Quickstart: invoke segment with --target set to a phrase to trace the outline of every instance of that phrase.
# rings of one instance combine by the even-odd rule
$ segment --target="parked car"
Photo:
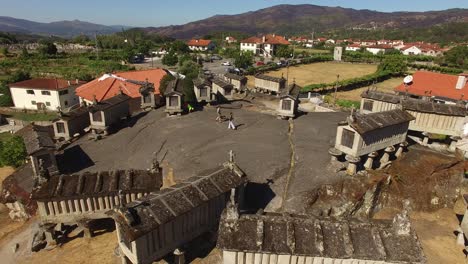
[[[259,61],[255,63],[257,64],[255,65],[260,66],[265,65],[265,63],[261,61]]]
[[[211,56],[211,59],[214,60],[220,60],[224,59],[220,56],[218,55],[215,55]]]
[[[224,62],[221,64],[224,66],[231,66],[231,63],[228,61]]]

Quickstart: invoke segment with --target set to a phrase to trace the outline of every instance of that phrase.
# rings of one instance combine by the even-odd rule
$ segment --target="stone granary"
[[[98,219],[111,218],[105,213],[114,208],[125,205],[143,197],[152,192],[160,190],[162,183],[162,173],[158,163],[154,163],[150,170],[123,170],[76,174],[70,175],[56,175],[50,176],[44,175],[47,179],[33,189],[31,196],[32,200],[37,201],[38,211],[42,225],[45,230],[53,228],[57,224],[78,224],[87,231],[92,231],[87,228],[89,221]]]
[[[416,235],[411,229],[406,215],[394,220],[369,220],[364,222],[356,220],[338,220],[330,218],[318,219],[303,215],[293,215],[274,213],[247,215],[228,214],[224,212],[221,218],[217,246],[222,252],[224,264],[267,264],[271,263],[284,264],[311,264],[320,263],[347,264],[426,263],[419,240]]]
[[[461,242],[459,243],[463,245],[461,246],[465,246],[465,239],[463,238],[467,238],[468,240],[468,194],[464,194],[463,196],[463,200],[465,207],[465,211],[462,219],[460,225],[459,236],[464,236],[459,239]]]
[[[288,89],[281,94],[277,112],[278,117],[282,118],[283,119],[291,119],[295,117],[297,113],[297,110],[299,102],[298,97],[302,87],[299,86],[294,82]]]
[[[197,102],[211,102],[212,100],[212,85],[210,81],[208,79],[204,78],[198,78],[193,80],[194,86],[194,92],[197,99]]]
[[[218,102],[228,101],[233,99],[234,86],[231,84],[223,80],[218,78],[214,78],[212,82],[212,92]]]
[[[187,243],[205,233],[218,230],[219,219],[228,199],[230,193],[238,195],[237,199],[242,202],[243,188],[247,181],[243,173],[232,160],[219,167],[211,170],[199,176],[194,176],[175,185],[137,200],[117,210],[110,212],[116,223],[117,231],[123,263],[152,263],[172,252],[180,258],[182,253],[181,248]],[[185,263],[180,260],[176,259],[176,263]]]
[[[438,103],[423,99],[407,98],[403,96],[375,91],[367,91],[362,94],[361,112],[365,113],[374,112],[379,112],[399,108],[406,110],[416,118],[410,123],[409,130],[421,132],[425,134],[424,141],[426,144],[428,141],[427,133],[446,135],[451,136],[454,143],[463,135],[463,131],[466,118],[468,112],[464,106],[453,104]]]
[[[262,92],[274,93],[278,95],[286,88],[286,79],[282,77],[280,78],[270,76],[261,74],[257,74],[256,76],[255,74],[255,90]]]
[[[406,137],[410,121],[414,120],[414,117],[405,111],[398,109],[393,110],[368,114],[351,113],[346,122],[343,122],[338,125],[336,139],[335,147],[330,150],[333,159],[343,154],[346,154],[346,159],[349,163],[348,168],[348,174],[352,175],[356,173],[357,165],[361,159],[360,157],[367,155],[367,159],[364,166],[367,169],[372,169],[373,165],[373,159],[378,156],[378,151],[385,150],[381,160],[381,165],[387,164],[391,153],[395,151],[395,146],[398,145],[398,149],[396,156],[400,156],[406,144]]]
[[[240,92],[244,90],[247,84],[247,77],[231,73],[225,73],[224,76],[224,80],[229,83],[232,84],[236,92]]]
[[[168,83],[165,91],[166,105],[165,112],[169,115],[175,115],[173,114],[181,115],[183,111],[183,107],[182,106],[184,99],[183,88],[183,84],[182,80],[177,78],[177,79],[173,80]]]
[[[136,84],[140,84],[142,86],[138,89],[141,95],[141,107],[142,109],[146,109],[150,108],[151,109],[155,109],[159,103],[160,97],[155,94],[155,88],[153,83],[149,83],[147,79],[145,82],[138,82],[127,80],[128,81]]]
[[[57,162],[55,155],[56,148],[55,144],[52,139],[51,135],[51,131],[50,127],[39,126],[37,125],[31,124],[16,132],[16,134],[22,137],[25,143],[26,151],[31,163],[33,171],[35,177],[39,176],[40,167],[48,171],[48,174],[54,174],[58,173],[58,169]]]
[[[105,100],[99,102],[95,102],[88,107],[89,113],[90,122],[93,133],[97,133],[104,132],[104,134],[107,134],[110,127],[119,123],[122,119],[130,117],[129,107],[129,103],[130,97],[122,93],[120,94]]]
[[[60,118],[53,122],[54,134],[54,139],[60,139],[69,140],[74,137],[78,134],[83,134],[85,129],[90,126],[90,121],[88,109],[86,106],[83,105],[68,112],[63,112],[59,111]]]

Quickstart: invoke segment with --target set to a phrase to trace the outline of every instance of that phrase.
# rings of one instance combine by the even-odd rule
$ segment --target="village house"
[[[237,41],[237,39],[231,36],[227,36],[225,39],[225,41],[229,44],[236,43]]]
[[[468,74],[461,74],[457,76],[453,75],[432,72],[424,71],[418,71],[413,74],[413,81],[408,84],[401,83],[398,87],[394,88],[396,92],[403,95],[408,95],[415,98],[430,98],[436,102],[454,104],[461,101],[466,102],[468,99],[464,97],[468,94]]]
[[[104,136],[108,134],[111,127],[118,125],[122,119],[128,119],[130,116],[129,105],[130,97],[122,93],[101,101],[96,101],[88,107],[89,113],[90,123],[90,127],[93,133],[93,134],[97,134],[104,133]]]
[[[60,224],[72,225],[76,224],[85,231],[85,236],[89,237],[92,236],[93,232],[89,225],[93,220],[110,218],[107,212],[115,208],[123,206],[145,196],[154,191],[159,191],[162,185],[162,173],[158,163],[153,162],[151,170],[122,170],[98,172],[87,173],[68,175],[56,175],[50,176],[33,190],[31,196],[32,200],[37,201],[38,212],[43,230],[46,232],[47,242],[53,242],[54,238],[53,231],[55,225]]]
[[[16,132],[16,135],[22,136],[26,148],[26,152],[29,158],[33,171],[33,175],[31,175],[34,179],[38,179],[40,173],[40,168],[47,171],[49,175],[53,175],[58,173],[58,169],[57,162],[55,155],[56,148],[55,144],[52,139],[52,133],[50,127],[41,126],[30,124],[21,129]]]
[[[382,45],[373,45],[366,47],[366,51],[373,53],[375,55],[377,55],[379,53],[383,53],[383,54],[394,49],[392,46],[388,45],[380,44]]]
[[[247,81],[248,80],[247,77],[231,73],[225,73],[224,76],[224,80],[229,83],[232,84],[236,92],[240,92],[245,90],[246,89]]]
[[[183,88],[183,83],[181,79],[177,78],[174,80],[170,81],[167,85],[165,92],[166,103],[165,110],[168,116],[176,114],[177,115],[181,115],[184,109],[183,108],[184,97]]]
[[[262,74],[259,74],[255,75],[255,90],[258,91],[263,92],[274,93],[278,95],[286,88],[286,79],[282,77],[278,78],[279,77],[274,77]]]
[[[270,57],[275,55],[276,48],[280,45],[290,45],[290,42],[285,39],[284,37],[273,34],[269,34],[261,37],[252,37],[245,39],[240,42],[240,51],[251,51],[255,55],[260,55],[266,57]]]
[[[400,49],[403,55],[418,55],[422,54],[422,50],[418,47],[413,45],[406,45]]]
[[[67,112],[59,112],[60,117],[56,121],[55,119],[53,123],[54,133],[54,139],[60,139],[69,140],[74,137],[78,134],[83,134],[85,129],[90,126],[90,121],[88,109],[86,106],[82,105]]]
[[[367,114],[354,113],[353,111],[347,121],[338,124],[335,146],[330,151],[333,160],[335,160],[344,153],[348,162],[348,174],[353,175],[356,173],[357,166],[360,161],[362,156],[367,156],[365,167],[367,169],[372,169],[374,158],[378,156],[378,152],[384,150],[384,153],[380,161],[381,164],[387,164],[391,153],[395,151],[395,145],[399,146],[396,156],[400,156],[405,146],[406,138],[410,121],[414,120],[414,117],[405,111],[398,109]]]
[[[356,43],[352,43],[354,44],[350,44],[346,46],[345,50],[348,51],[359,51],[361,49],[361,45]]]
[[[208,102],[208,103],[212,101],[212,84],[208,79],[204,78],[198,78],[193,80],[194,86],[194,92],[197,99],[197,102]]]
[[[233,85],[219,78],[215,77],[212,81],[212,93],[213,93],[215,97],[217,102],[220,102],[229,101],[233,99],[234,87]]]
[[[426,263],[426,259],[423,253],[422,247],[414,231],[411,227],[407,211],[397,215],[393,220],[339,220],[331,218],[314,218],[310,216],[274,213],[240,214],[235,206],[228,205],[222,215],[218,234],[217,248],[221,250],[224,264],[268,264],[272,263],[283,264],[312,264],[319,263],[350,264],[354,263],[365,264],[385,264],[396,263],[407,264]]]
[[[72,81],[61,79],[56,79],[37,78],[9,84],[10,91],[15,108],[21,109],[42,110],[49,110],[56,111],[59,109],[65,110],[79,103],[78,97],[76,96],[75,91],[77,87],[86,83],[78,80]]]
[[[357,44],[361,46],[366,47],[370,46],[377,45],[377,41],[373,40],[362,40],[364,41],[358,40],[353,41],[354,44]]]
[[[277,110],[277,116],[282,119],[291,119],[295,117],[296,116],[298,107],[299,101],[298,97],[300,92],[303,89],[294,82],[292,83],[288,89],[281,94],[278,107]]]
[[[174,263],[183,263],[183,248],[187,243],[205,233],[217,231],[221,214],[229,198],[242,204],[243,196],[243,190],[247,180],[244,174],[233,161],[231,156],[230,161],[225,163],[220,167],[211,170],[205,174],[189,178],[158,192],[154,192],[123,207],[113,211],[111,215],[116,223],[117,234],[119,247],[121,251],[123,263],[146,264],[152,263],[173,252],[176,256]]]
[[[121,90],[125,94],[130,97],[129,105],[130,105],[130,113],[141,111],[142,101],[140,90],[142,83],[148,82],[154,85],[154,99],[157,106],[161,105],[160,83],[163,77],[169,74],[166,70],[157,68],[157,69],[122,72],[110,74],[105,74],[101,77],[94,80],[76,89],[76,93],[79,97],[81,102],[91,103],[95,100],[98,102],[108,99],[119,94]]]
[[[215,48],[215,44],[214,42],[210,40],[198,39],[192,39],[188,41],[187,44],[190,50],[195,51],[205,51],[212,50]]]

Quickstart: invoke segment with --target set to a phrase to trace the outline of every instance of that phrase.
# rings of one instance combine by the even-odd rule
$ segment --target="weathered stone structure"
[[[98,102],[95,101],[93,104],[88,107],[89,111],[89,116],[90,120],[91,128],[94,133],[98,133],[103,132],[107,134],[110,127],[118,124],[121,120],[130,116],[129,107],[129,103],[130,97],[122,93],[115,96],[105,100]]]
[[[157,97],[155,93],[155,88],[153,83],[149,83],[147,79],[145,82],[138,82],[135,84],[139,84],[142,86],[138,89],[141,95],[141,108],[144,109],[155,109],[159,100],[159,96]],[[136,82],[134,81],[129,81],[134,83]]]
[[[233,99],[234,86],[231,84],[223,80],[218,78],[214,78],[212,82],[212,92],[218,102],[228,101]]]
[[[337,151],[329,151],[334,154],[334,159],[338,156],[339,152],[346,154],[346,159],[349,163],[348,174],[355,174],[357,167],[357,163],[360,162],[360,156],[369,155],[368,159],[372,159],[376,157],[375,152],[386,149],[381,161],[382,164],[389,162],[389,154],[395,150],[394,145],[400,144],[406,141],[406,137],[410,121],[414,120],[414,117],[405,111],[398,109],[388,111],[366,114],[361,114],[352,112],[347,121],[339,124],[337,130],[336,142],[334,147]],[[366,168],[368,169],[372,168],[371,162],[367,159]]]
[[[210,81],[208,79],[204,78],[198,78],[193,80],[194,86],[194,92],[198,102],[211,102],[212,100],[212,85]]]
[[[165,91],[166,103],[165,111],[169,117],[169,115],[171,115],[178,114],[176,115],[181,115],[183,111],[182,105],[184,96],[183,93],[183,85],[182,80],[178,79],[173,80],[168,83]]]
[[[220,167],[209,171],[199,176],[194,176],[175,185],[158,192],[154,192],[123,207],[110,213],[116,222],[119,244],[122,254],[123,263],[152,263],[179,248],[204,233],[216,230],[219,224],[219,219],[228,199],[232,189],[237,189],[238,201],[242,202],[243,187],[247,180],[243,173],[232,160]],[[181,258],[179,249],[177,259]]]
[[[272,213],[249,215],[242,215],[238,217],[229,217],[226,209],[220,221],[219,234],[217,247],[223,251],[223,264],[267,264],[271,263],[284,264],[293,263],[297,264],[330,263],[341,264],[408,263],[426,263],[421,246],[415,233],[411,229],[408,233],[400,232],[399,220],[393,224],[391,220],[371,220],[362,222],[357,220],[338,220],[331,218],[313,218],[309,216]]]
[[[294,82],[288,89],[281,94],[277,112],[278,117],[285,119],[289,118],[290,119],[294,118],[296,116],[299,102],[298,98],[300,91],[303,88],[299,86]]]
[[[261,74],[257,74],[256,76],[255,74],[255,89],[258,91],[263,92],[274,93],[278,95],[286,88],[286,79],[282,77],[280,78],[270,76]]]
[[[87,107],[83,105],[79,107],[68,112],[59,112],[60,118],[53,122],[54,134],[54,138],[59,139],[69,140],[78,134],[83,134],[85,129],[90,126],[90,122],[89,113]]]
[[[238,92],[244,91],[246,87],[248,79],[247,78],[247,77],[231,73],[225,73],[224,76],[224,80],[229,83],[233,85],[234,89]]]

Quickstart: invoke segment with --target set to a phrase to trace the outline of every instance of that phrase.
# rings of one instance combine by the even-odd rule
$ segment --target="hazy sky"
[[[132,0],[22,0],[0,0],[0,16],[9,16],[41,22],[48,22],[62,20],[72,20],[77,19],[101,24],[112,25],[145,26],[157,26],[175,24],[181,24],[209,17],[218,14],[236,14],[280,4],[313,4],[327,6],[339,6],[360,9],[368,9],[382,11],[416,11],[439,10],[454,8],[468,8],[468,0],[416,0],[412,1],[406,0],[330,0],[300,1],[292,0],[288,1],[278,0]]]

